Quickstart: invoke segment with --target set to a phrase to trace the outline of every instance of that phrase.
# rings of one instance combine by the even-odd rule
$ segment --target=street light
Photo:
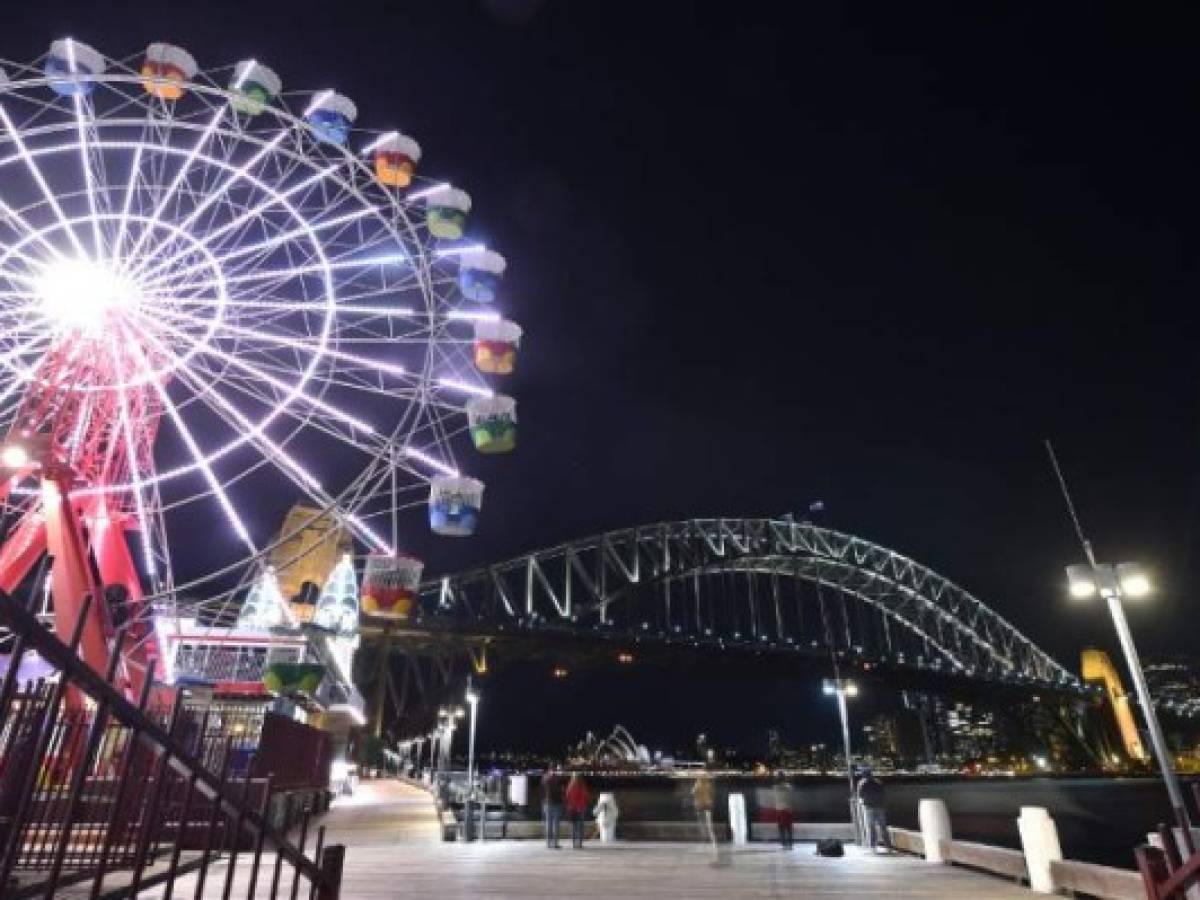
[[[480,698],[480,695],[469,682],[465,698],[470,707],[469,741],[468,760],[468,796],[474,796],[475,780],[475,766],[474,761],[477,709]]]
[[[1083,541],[1088,563],[1066,566],[1070,595],[1077,599],[1085,599],[1098,594],[1106,600],[1149,732],[1154,753],[1162,774],[1184,845],[1190,854],[1194,852],[1189,816],[1128,623],[1124,612],[1123,598],[1142,598],[1151,592],[1152,585],[1148,575],[1140,564],[1128,562],[1115,565],[1095,562],[1090,543]]]
[[[855,682],[838,678],[823,680],[823,694],[836,697],[842,732],[848,782],[850,794],[849,801],[852,820],[857,832],[859,820],[857,805],[855,801],[855,790],[850,733],[846,697],[855,698],[858,694],[858,688]]]

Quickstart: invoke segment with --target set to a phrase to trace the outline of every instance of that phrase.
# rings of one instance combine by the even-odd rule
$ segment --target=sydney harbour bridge
[[[510,658],[589,661],[637,652],[638,658],[676,658],[701,655],[728,662],[748,658],[784,671],[841,671],[887,678],[892,684],[948,690],[979,689],[1078,696],[1088,692],[1080,680],[984,602],[949,579],[901,553],[865,539],[813,523],[785,517],[696,519],[651,524],[599,534],[423,584],[412,618],[402,622],[362,621],[367,652],[361,655],[376,727],[388,719],[402,732],[427,728],[439,704],[471,674]]]

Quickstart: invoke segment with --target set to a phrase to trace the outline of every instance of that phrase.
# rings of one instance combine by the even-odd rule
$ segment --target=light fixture
[[[1143,597],[1151,592],[1152,586],[1148,575],[1142,566],[1137,563],[1121,563],[1116,566],[1117,579],[1124,594],[1129,597],[1138,598]]]
[[[14,443],[5,445],[0,452],[0,462],[4,467],[14,469],[24,468],[29,462],[29,452],[23,445]]]
[[[479,702],[480,696],[478,692],[473,688],[468,688],[465,697],[466,700],[469,704],[474,705]]]
[[[1084,599],[1094,596],[1097,591],[1097,587],[1092,568],[1084,563],[1066,566],[1070,593],[1073,598]]]
[[[844,686],[844,691],[847,697],[856,697],[858,694],[858,688],[856,683],[852,682],[847,682]]]
[[[1143,598],[1151,592],[1152,584],[1146,571],[1139,563],[1127,562],[1114,565],[1103,563],[1092,566],[1085,563],[1066,566],[1070,593],[1073,598],[1080,599],[1090,598],[1097,593],[1106,598],[1120,595],[1130,598]]]

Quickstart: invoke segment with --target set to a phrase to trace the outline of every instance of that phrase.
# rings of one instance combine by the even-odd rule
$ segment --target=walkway
[[[712,866],[710,850],[699,844],[637,842],[605,845],[590,841],[583,851],[546,849],[541,841],[442,842],[438,838],[437,818],[427,793],[396,782],[362,783],[355,797],[338,801],[326,820],[328,842],[345,842],[347,849],[342,896],[346,900],[379,900],[403,896],[449,898],[580,898],[645,897],[663,898],[804,897],[813,900],[856,900],[860,898],[944,898],[950,900],[1029,900],[1031,893],[1004,880],[960,868],[930,865],[914,857],[873,855],[851,846],[843,859],[817,858],[809,844],[799,844],[789,854],[772,845],[754,844],[736,849],[727,866]],[[216,865],[208,885],[222,885],[225,872],[223,864]],[[183,878],[176,896],[191,896],[193,881]],[[243,866],[239,863],[235,883],[245,895]],[[207,887],[206,896],[221,896],[218,887]]]

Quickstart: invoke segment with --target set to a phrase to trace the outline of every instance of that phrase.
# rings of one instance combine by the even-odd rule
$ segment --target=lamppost
[[[849,722],[848,718],[847,697],[852,698],[858,696],[858,687],[854,682],[837,677],[823,680],[823,694],[836,697],[842,733],[849,790],[849,801],[852,820],[857,834],[859,830],[859,821],[858,808],[855,799],[855,790]]]
[[[474,759],[477,713],[477,709],[480,698],[479,692],[469,682],[465,697],[470,709],[468,763],[468,796],[474,796],[475,780],[475,764]]]
[[[1082,543],[1089,562],[1066,567],[1071,597],[1085,600],[1098,593],[1106,600],[1149,733],[1154,754],[1159,765],[1184,845],[1190,855],[1195,852],[1189,818],[1181,790],[1125,614],[1123,603],[1124,598],[1141,598],[1150,593],[1152,586],[1148,575],[1140,564],[1127,562],[1117,564],[1097,563],[1089,542]]]

